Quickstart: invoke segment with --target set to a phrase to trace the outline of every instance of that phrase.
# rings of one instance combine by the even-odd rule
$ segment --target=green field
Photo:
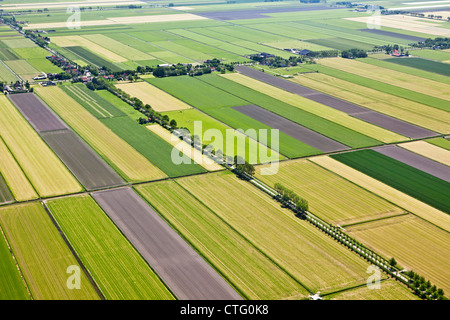
[[[450,65],[448,64],[434,61],[418,58],[404,58],[400,59],[395,58],[391,59],[386,59],[385,61],[402,65],[426,71],[437,73],[446,76],[450,76]],[[450,79],[448,82],[450,83]]]
[[[281,208],[278,203],[249,183],[239,179],[229,172],[201,175],[178,179],[178,183],[244,237],[312,292],[329,292],[339,289],[365,283],[367,278],[366,270],[369,264],[358,256],[322,233],[317,229],[306,222],[299,219],[290,210]]]
[[[331,155],[331,157],[364,173],[403,192],[420,200],[440,210],[450,214],[450,204],[449,200],[450,190],[450,183],[445,181],[398,161],[372,150],[362,150],[360,151]]]
[[[66,273],[69,266],[79,266],[77,261],[56,229],[40,202],[18,205],[0,208],[0,222],[13,251],[33,298],[37,300],[69,300],[100,299],[83,271],[80,272],[80,290],[72,290],[68,288],[67,283],[70,274]]]
[[[184,155],[181,156],[187,161],[187,165],[183,163],[178,165],[173,162],[171,156],[173,147],[161,138],[143,126],[139,125],[138,122],[128,117],[118,117],[114,118],[106,118],[101,120],[104,124],[160,169],[170,177],[174,177],[207,172],[199,165],[194,163],[190,164],[191,160]]]
[[[114,105],[108,101],[104,99],[92,91],[82,84],[76,84],[69,86],[63,86],[61,87],[65,92],[79,103],[98,119],[105,118],[125,116],[125,113],[123,112]]]
[[[422,50],[412,50],[410,51],[410,55],[415,56],[422,57],[422,58],[435,60],[442,61],[450,61],[450,52],[437,50],[424,49]]]
[[[371,50],[374,46],[366,43],[353,40],[336,37],[337,38],[332,38],[314,39],[308,40],[306,41],[321,46],[328,47],[334,49],[344,51],[342,50],[347,50],[355,48],[365,50]]]
[[[11,202],[15,199],[14,198],[9,189],[7,184],[1,174],[0,175],[0,204]]]
[[[0,227],[0,272],[2,276],[0,278],[0,300],[29,300],[30,296],[27,291],[25,284],[21,277],[15,261],[12,256],[5,238],[2,233]]]
[[[438,146],[447,150],[450,150],[450,142],[448,139],[440,138],[433,138],[426,140],[426,141],[434,145]]]
[[[8,83],[12,82],[16,82],[18,79],[5,65],[3,61],[0,61],[0,81],[2,81]]]
[[[127,115],[132,118],[132,119],[137,121],[139,118],[143,117],[143,114],[136,110],[128,104],[113,94],[106,90],[97,90],[94,95],[97,97],[100,97],[104,100],[108,102],[121,111],[122,113]]]
[[[136,189],[157,209],[162,216],[198,250],[248,299],[298,299],[305,296],[309,293],[298,283],[279,268],[236,231],[203,205],[185,190],[173,181],[165,181],[140,186]]]
[[[111,62],[106,60],[99,56],[84,48],[80,46],[73,46],[71,47],[66,47],[67,51],[68,50],[80,58],[98,67],[105,67],[109,69],[114,72],[115,71],[120,71],[121,69]]]
[[[109,300],[165,300],[173,298],[171,294],[157,276],[128,241],[120,232],[90,196],[81,196],[49,201],[47,205],[61,228],[84,264],[100,288],[103,295]]]

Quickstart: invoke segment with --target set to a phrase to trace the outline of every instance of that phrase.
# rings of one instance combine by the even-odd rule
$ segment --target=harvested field
[[[156,212],[130,188],[93,193],[94,198],[160,277],[177,298],[183,300],[212,299],[227,300],[242,299],[223,278],[210,266],[173,230],[167,224]]]
[[[152,15],[144,16],[122,17],[108,18],[104,20],[81,20],[81,27],[96,26],[107,26],[123,24],[127,25],[132,24],[160,23],[165,22],[176,22],[187,21],[202,20],[207,19],[198,15],[190,14],[187,13],[183,14]],[[40,23],[32,24],[28,25],[25,29],[46,29],[63,28],[67,27],[67,22],[54,22],[52,23]]]
[[[139,82],[137,83],[121,83],[116,85],[116,87],[124,91],[132,96],[137,98],[141,100],[144,104],[149,104],[155,111],[160,112],[170,111],[177,110],[182,110],[191,108],[189,105],[152,85],[147,82]]]
[[[339,58],[331,58],[327,59],[321,59],[320,63],[323,65],[371,79],[379,81],[395,86],[414,91],[449,101],[450,99],[450,85],[445,84],[396,71],[395,71],[354,60]]]
[[[76,132],[101,156],[115,169],[130,181],[143,181],[164,178],[165,174],[149,162],[145,157],[140,154],[123,140],[70,97],[61,89],[57,87],[49,87],[45,88],[36,88],[35,90],[54,111]]]
[[[111,300],[165,300],[173,298],[171,294],[142,258],[91,197],[84,195],[83,196],[66,198],[48,201],[46,204],[67,238],[100,288],[106,299]]]
[[[124,181],[83,141],[74,133],[68,129],[67,130],[40,133],[44,140],[65,164],[74,175],[83,185],[87,190],[91,190],[108,187],[116,186],[124,184]]]
[[[224,168],[205,155],[199,150],[193,147],[186,142],[180,140],[177,136],[173,135],[168,131],[164,128],[159,125],[150,125],[146,128],[154,133],[176,148],[185,155],[187,156],[196,163],[201,165],[204,168],[209,171],[214,171],[223,170]]]
[[[256,169],[256,176],[271,187],[276,183],[280,183],[287,188],[291,189],[300,196],[308,200],[309,204],[309,210],[322,219],[330,223],[342,225],[348,224],[402,214],[404,211],[380,197],[319,166],[307,160],[292,160],[294,161],[282,162],[279,165],[278,173],[274,175],[262,175],[261,172],[266,166],[258,166]]]
[[[350,149],[349,147],[309,129],[269,111],[258,106],[254,105],[246,105],[232,108],[250,117],[284,133],[323,152],[332,152],[342,150]]]
[[[46,197],[69,193],[80,192],[82,188],[69,172],[67,169],[20,114],[9,101],[6,97],[0,96],[0,134],[11,152],[37,191],[42,197]]]
[[[203,205],[185,190],[173,181],[165,181],[138,186],[137,190],[158,210],[158,212],[204,256],[242,293],[249,299],[298,299],[309,294],[304,288],[255,248],[243,237]]]
[[[343,291],[335,294],[331,294],[324,297],[325,300],[419,300],[419,298],[403,285],[399,283],[394,280],[385,280],[380,283],[380,290],[373,290],[369,289],[366,285],[356,288],[348,290]]]
[[[380,26],[405,30],[438,36],[450,36],[450,30],[433,24],[428,23],[429,21],[425,19],[403,15],[384,15],[377,18],[377,22]],[[349,20],[365,23],[370,23],[370,17],[358,17],[354,18],[343,18]]]
[[[416,139],[434,135],[433,130],[442,133],[450,132],[450,117],[446,111],[438,109],[412,101],[347,81],[321,73],[315,73],[313,74],[305,74],[294,78],[294,81],[322,92],[333,95],[341,99],[347,99],[348,101],[378,112],[381,115],[385,114],[391,117],[392,121],[392,125],[396,125],[396,130],[409,137]],[[394,120],[396,118],[404,120],[402,125]],[[386,125],[391,123],[386,121]],[[352,108],[347,111],[353,111]]]
[[[33,93],[24,93],[20,94],[9,95],[10,99],[19,110],[29,123],[34,127],[36,131],[41,132],[57,130],[61,130],[68,129],[67,125],[47,106]]]
[[[247,182],[240,180],[229,172],[223,172],[177,179],[177,182],[217,215],[254,245],[282,268],[306,287],[311,292],[329,292],[354,285],[365,283],[367,278],[366,270],[369,265],[361,258],[322,233],[311,225],[297,218],[290,210],[281,208],[280,204]]]
[[[0,223],[11,246],[18,264],[34,299],[39,300],[95,300],[99,298],[85,274],[81,271],[80,275],[81,285],[79,290],[70,290],[67,285],[68,275],[66,271],[69,266],[79,266],[77,261],[69,249],[44,209],[41,203],[35,202],[28,204],[16,205],[0,208]]]
[[[241,74],[231,74],[223,76],[262,93],[275,97],[279,100],[311,113],[370,137],[388,143],[408,139],[398,134],[383,129],[383,123],[387,121],[388,125],[386,127],[393,128],[397,130],[393,124],[389,125],[390,117],[384,116],[372,111],[326,95],[322,93],[317,92],[300,96],[282,89],[285,85],[276,78],[270,82],[280,82],[276,87],[272,85]],[[373,122],[377,125],[372,125],[370,120],[366,122],[358,120],[360,113],[372,113]],[[402,122],[396,119],[391,119],[397,124]],[[403,126],[409,126],[407,123]]]
[[[450,183],[406,164],[402,162],[391,158],[373,150],[368,149],[359,151],[332,155],[331,157],[391,186],[433,206],[439,210],[450,214]]]
[[[322,156],[311,158],[311,161],[323,167],[336,173],[346,179],[373,193],[378,195],[406,210],[436,225],[445,230],[450,231],[450,215],[447,214],[423,202],[371,177],[344,164],[327,156]]]
[[[434,176],[445,181],[450,182],[450,168],[443,164],[430,159],[426,157],[410,151],[400,148],[396,146],[383,146],[374,148],[372,149],[376,151],[389,157],[404,163],[410,166]]]
[[[14,197],[18,201],[24,201],[38,198],[38,196],[20,167],[9,151],[7,147],[0,137],[0,173],[3,177],[2,178],[8,185],[10,190]]]
[[[448,268],[448,258],[450,255],[450,249],[448,245],[450,238],[450,234],[417,217],[410,215],[392,218],[382,221],[377,221],[346,227],[346,231],[353,237],[386,257],[394,257],[399,265],[409,270],[413,270],[446,292],[450,291],[450,285],[448,282],[450,275]]]

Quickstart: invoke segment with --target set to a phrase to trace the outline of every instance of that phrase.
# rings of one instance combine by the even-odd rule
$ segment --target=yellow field
[[[398,145],[403,148],[421,155],[428,158],[446,165],[450,167],[450,151],[431,144],[424,141],[416,141],[408,143],[400,144]]]
[[[80,36],[57,36],[55,37],[51,37],[51,41],[57,45],[61,47],[81,46],[106,59],[113,62],[125,62],[129,60],[89,40]]]
[[[185,13],[186,14],[177,14],[155,15],[142,16],[124,17],[120,17],[108,18],[104,20],[82,20],[80,23],[81,27],[94,26],[107,26],[112,25],[123,24],[127,25],[132,24],[148,23],[169,22],[203,20],[208,18],[197,15]],[[25,29],[40,29],[59,28],[63,28],[67,27],[67,22],[55,22],[51,23],[41,23],[31,24],[25,27]]]
[[[408,211],[440,227],[445,230],[450,231],[450,215],[447,214],[428,205],[385,184],[362,173],[327,156],[318,156],[310,159],[314,162],[325,168],[334,172],[348,180],[374,193]]]
[[[115,168],[131,181],[143,181],[160,179],[166,177],[164,173],[152,164],[143,156],[92,115],[85,109],[58,87],[50,87],[42,88],[40,87],[35,90],[41,97],[55,111],[90,145]]]
[[[168,131],[159,125],[151,125],[147,126],[147,130],[148,129],[156,134],[167,142],[174,146],[179,150],[185,155],[192,159],[195,163],[199,164],[204,168],[209,171],[214,171],[223,170],[224,168],[218,164],[208,157],[202,154],[202,152],[194,148],[190,145],[174,136]]]
[[[294,77],[292,80],[300,84],[336,97],[362,106],[387,115],[421,126],[430,130],[442,133],[450,133],[450,116],[448,112],[388,94],[327,75],[320,73],[311,73]]]
[[[357,75],[386,83],[395,86],[428,95],[447,100],[450,100],[450,85],[404,73],[380,67],[354,60],[341,58],[329,58],[325,59],[321,59],[320,64]]]
[[[388,143],[405,140],[408,140],[408,138],[393,132],[352,117],[345,113],[335,109],[286,91],[257,80],[238,73],[229,73],[222,76],[255,90],[263,93],[293,106],[324,118],[383,142]]]
[[[131,96],[139,99],[145,104],[149,104],[155,111],[160,112],[179,110],[187,109],[191,108],[189,105],[154,86],[144,81],[145,82],[129,83],[121,83],[116,85],[116,87],[126,92]]]
[[[393,280],[387,280],[380,282],[380,289],[369,289],[367,285],[353,289],[348,290],[333,294],[324,297],[325,300],[419,300],[419,298],[415,295],[407,288],[403,285]]]
[[[396,217],[364,224],[347,227],[346,230],[350,235],[382,255],[386,257],[394,257],[400,266],[414,271],[428,279],[439,288],[440,287],[446,292],[450,292],[450,271],[448,267],[448,258],[450,255],[450,234],[417,217],[410,215],[405,216]]]
[[[48,146],[44,143],[36,132],[9,101],[5,96],[0,96],[0,135],[31,182],[42,197],[48,197],[63,194],[80,192],[82,187]]]
[[[229,172],[220,172],[177,179],[177,182],[190,192],[198,199],[268,256],[312,291],[328,292],[343,288],[365,283],[367,276],[366,271],[369,264],[357,255],[324,234],[308,223],[296,217],[290,210],[281,208],[280,204],[247,182],[239,179]]]
[[[12,156],[1,138],[0,139],[0,172],[4,178],[10,189],[13,194],[14,198],[18,201],[24,201],[38,198],[38,196],[23,172],[15,160]]]
[[[450,36],[450,29],[442,28],[437,25],[433,23],[429,23],[429,19],[423,19],[415,17],[403,15],[381,15],[376,17],[375,21],[372,16],[351,18],[343,18],[349,20],[365,23],[371,22],[373,24],[376,22],[379,26],[394,28],[411,31],[439,36]],[[371,21],[368,19],[372,19]]]
[[[354,184],[331,172],[307,160],[292,160],[294,161],[281,162],[277,175],[260,175],[261,170],[265,166],[260,166],[256,167],[256,177],[271,186],[276,183],[280,183],[287,188],[292,190],[302,197],[308,200],[309,204],[309,210],[327,222],[341,225],[400,214],[404,211],[383,199]]]

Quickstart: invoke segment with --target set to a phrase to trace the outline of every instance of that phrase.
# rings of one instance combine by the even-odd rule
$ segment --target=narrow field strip
[[[325,235],[305,221],[299,219],[290,210],[281,208],[279,204],[247,182],[238,179],[230,172],[223,172],[177,179],[177,182],[228,224],[250,241],[266,255],[297,280],[311,292],[328,292],[364,283],[367,277],[365,273],[368,263],[355,254]]]
[[[324,300],[391,300],[419,300],[419,298],[403,285],[398,282],[394,280],[387,280],[380,282],[380,289],[374,290],[370,288],[366,285],[352,289],[343,291],[325,296]]]
[[[75,86],[66,86],[65,88],[73,94],[79,99],[85,102],[86,103],[103,117],[113,117],[113,115],[108,111],[101,106],[95,101],[89,97],[85,96],[83,92],[78,88]]]
[[[450,151],[439,147],[427,142],[423,141],[416,141],[414,142],[399,144],[400,147],[436,161],[446,165],[450,167]]]
[[[172,181],[166,181],[141,185],[137,189],[159,212],[172,225],[235,286],[250,299],[298,299],[306,296],[308,292],[266,257],[262,254],[240,235],[176,183]]]
[[[351,102],[376,111],[408,122],[427,129],[442,133],[450,133],[450,116],[448,112],[399,97],[380,91],[321,73],[312,73],[294,77],[292,80],[300,84],[325,93]]]
[[[13,257],[6,239],[4,236],[1,226],[0,228],[0,274],[2,275],[0,278],[0,300],[28,300],[31,298],[27,290],[26,285],[23,280]]]
[[[40,195],[46,197],[69,193],[74,193],[82,190],[80,185],[63,164],[44,142],[5,96],[0,96],[0,134],[16,160]]]
[[[445,84],[411,75],[371,65],[363,62],[340,58],[331,58],[327,59],[322,59],[320,64],[364,77],[383,82],[388,84],[417,92],[450,101],[450,85]]]
[[[45,202],[71,244],[100,288],[106,299],[117,300],[162,300],[173,299],[172,295],[142,258],[91,197],[85,195],[76,197],[71,197]]]
[[[160,277],[177,298],[181,300],[242,300],[241,296],[197,253],[141,198],[130,187],[93,193],[93,197],[112,220]]]
[[[25,201],[34,199],[38,198],[38,196],[22,170],[14,158],[9,151],[7,147],[0,137],[0,172],[3,177],[5,181],[8,185],[14,197],[18,201]]]
[[[343,126],[366,135],[373,138],[381,141],[387,143],[398,141],[407,140],[408,138],[406,137],[352,117],[345,113],[340,111],[308,99],[273,86],[241,74],[233,73],[232,74],[220,75],[226,78],[262,93],[275,97],[279,100],[306,111],[339,124]]]
[[[374,193],[404,209],[428,221],[445,230],[450,231],[450,215],[447,214],[425,203],[396,189],[342,163],[327,156],[320,156],[309,159],[313,162],[316,163],[325,168],[332,171],[367,190]]]
[[[68,276],[67,269],[71,266],[78,266],[77,260],[72,254],[44,209],[41,203],[35,202],[28,204],[16,205],[0,208],[0,222],[32,294],[34,299],[41,300],[95,300],[99,298],[85,274],[80,272],[80,290],[70,290],[67,285]]]
[[[397,207],[393,204],[388,202],[384,199],[354,184],[334,173],[329,171],[310,161],[306,160],[291,160],[293,161],[280,162],[277,174],[271,175],[262,175],[260,171],[268,166],[260,166],[256,167],[256,177],[270,186],[274,186],[275,183],[280,183],[284,186],[292,190],[300,196],[308,200],[309,204],[309,211],[313,213],[325,221],[333,224],[337,224],[341,225],[361,222],[366,220],[377,219],[401,214],[405,211]]]
[[[149,104],[155,111],[160,112],[189,109],[191,106],[152,85],[150,83],[143,81],[145,82],[129,83],[121,83],[114,86],[126,92],[131,96],[139,99],[145,104]]]
[[[448,281],[450,274],[448,267],[448,258],[450,254],[450,249],[448,245],[450,238],[450,234],[417,217],[408,215],[404,216],[391,218],[387,220],[346,227],[346,231],[353,237],[370,247],[383,256],[394,257],[399,265],[409,270],[413,270],[431,281],[432,283],[441,288],[447,293],[450,289],[450,285]]]
[[[4,204],[13,202],[14,198],[5,181],[0,172],[0,204]]]
[[[174,136],[164,128],[159,125],[151,125],[147,126],[147,130],[148,129],[169,143],[196,163],[201,165],[204,168],[209,171],[216,171],[223,170],[224,168],[205,155],[199,150],[194,148],[186,142],[185,142]]]
[[[130,181],[143,181],[160,179],[167,176],[156,167],[107,127],[58,87],[48,87],[46,88],[36,88],[35,90],[62,119],[70,126],[114,168],[118,170]]]

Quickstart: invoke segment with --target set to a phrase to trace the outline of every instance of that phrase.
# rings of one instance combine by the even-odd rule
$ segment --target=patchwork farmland
[[[408,9],[408,3],[392,0],[383,2],[377,29],[371,26],[369,2],[360,4],[301,1],[233,1],[212,3],[204,0],[163,2],[159,1],[4,0],[0,2],[0,232],[0,300],[235,300],[238,306],[245,300],[324,300],[446,300],[450,289],[448,269],[450,220],[450,66],[450,22],[431,9]],[[69,5],[79,5],[81,21],[68,19]],[[379,290],[371,290],[371,270],[379,273]]]

